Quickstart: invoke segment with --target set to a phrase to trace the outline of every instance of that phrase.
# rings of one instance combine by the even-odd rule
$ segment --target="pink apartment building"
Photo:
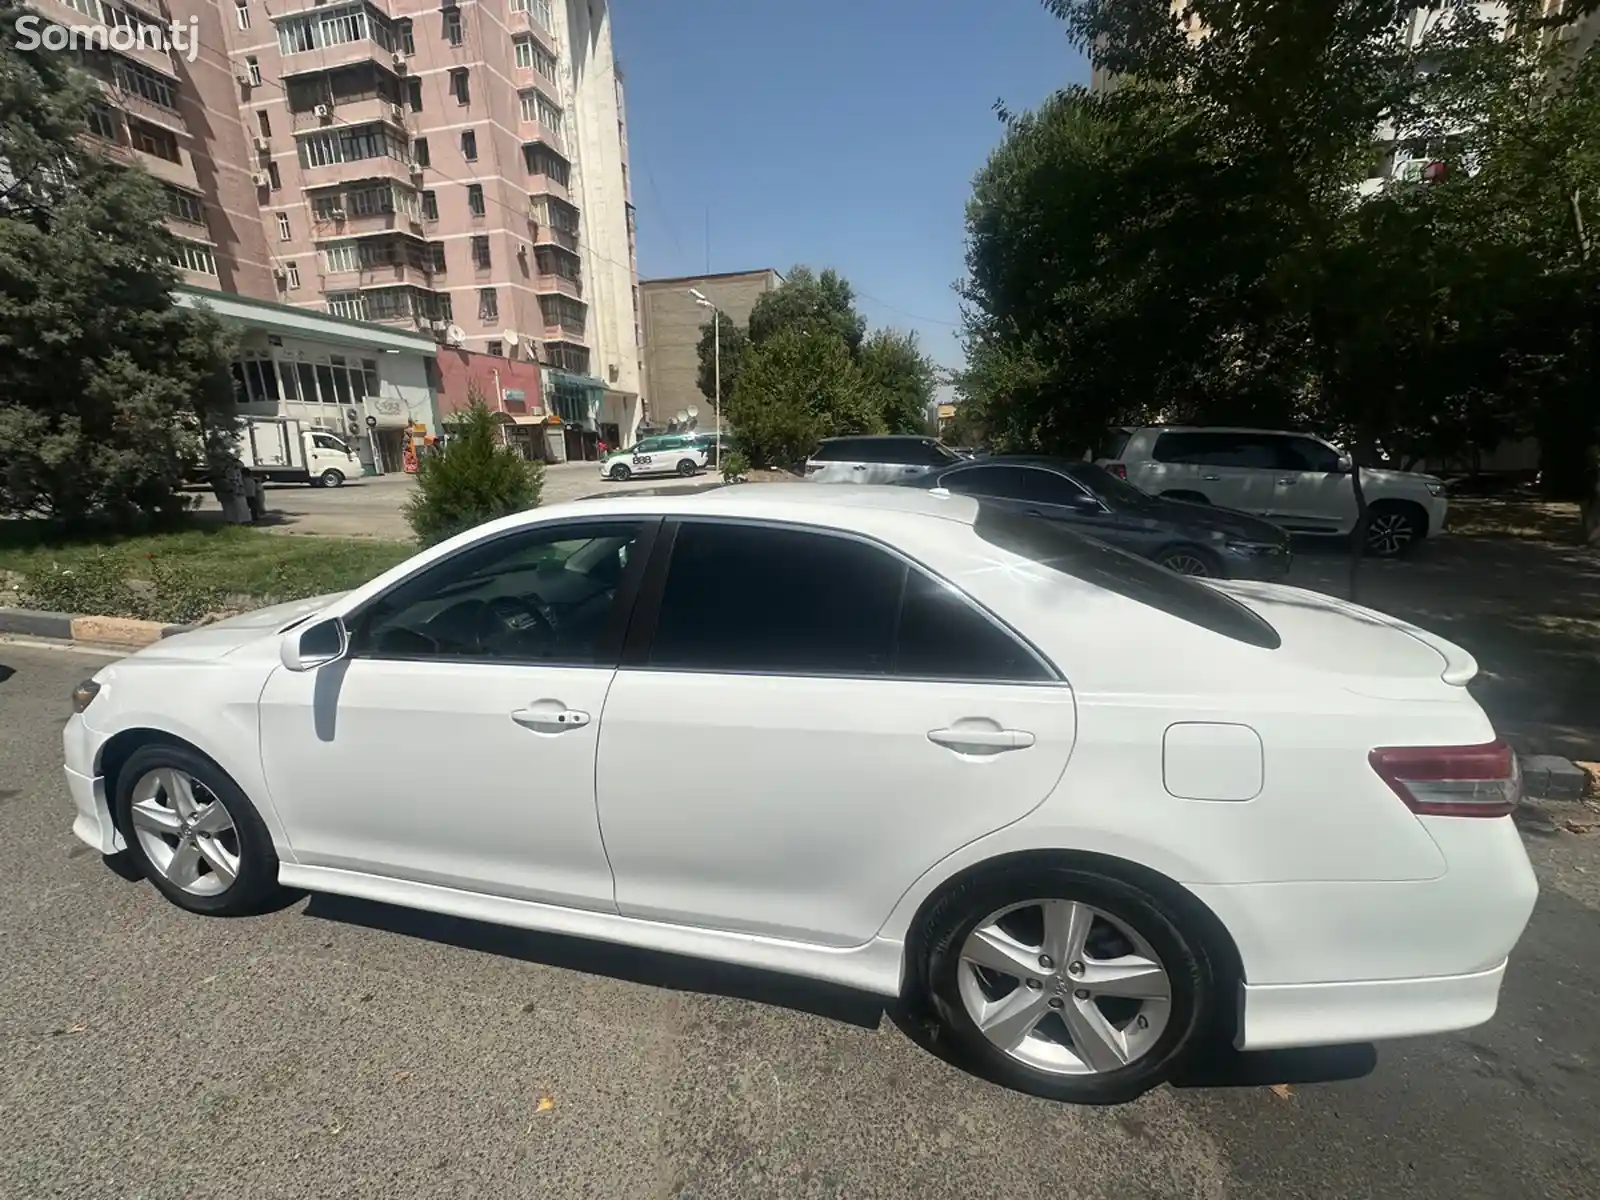
[[[613,56],[606,0],[465,0],[461,3],[269,0],[29,0],[40,14],[62,25],[158,26],[197,19],[201,47],[193,62],[148,46],[83,52],[83,65],[101,79],[104,99],[90,130],[126,161],[139,163],[164,184],[186,284],[340,318],[425,336],[437,345],[505,358],[539,371],[546,410],[568,424],[630,440],[642,416],[637,276],[622,83]]]

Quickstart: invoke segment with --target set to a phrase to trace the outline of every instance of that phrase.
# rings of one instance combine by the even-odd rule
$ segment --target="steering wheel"
[[[509,638],[520,641],[532,634],[548,644],[554,642],[558,635],[556,620],[551,609],[536,597],[530,596],[519,597],[501,596],[488,601],[479,615],[478,641],[485,646],[491,646]]]

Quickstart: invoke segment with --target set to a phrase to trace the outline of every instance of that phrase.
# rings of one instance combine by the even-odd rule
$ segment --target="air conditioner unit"
[[[413,161],[409,165],[409,170],[410,174],[413,179],[419,179],[423,177],[424,168],[422,164]]]
[[[268,138],[264,136],[256,136],[254,139],[254,146],[257,151],[267,151],[270,146],[270,142]]]
[[[252,174],[252,181],[257,188],[261,188],[270,186],[270,176],[264,172],[257,172]]]
[[[250,72],[246,69],[242,68],[236,72],[236,81],[244,85],[253,86],[254,80]]]
[[[450,323],[448,320],[436,319],[431,322],[431,327],[435,332],[444,333],[449,329]]]
[[[331,118],[332,114],[332,109],[330,105],[326,104],[317,104],[314,109],[315,116],[319,119],[326,120]]]
[[[405,115],[405,109],[399,104],[392,104],[390,107],[390,115],[395,122],[400,123],[404,121]]]
[[[395,70],[399,73],[404,73],[408,67],[408,59],[406,54],[402,52],[397,51],[393,54],[392,61]]]
[[[336,221],[342,221],[346,219],[346,211],[342,208],[334,208],[329,211],[329,219]]]
[[[287,278],[287,271],[283,266],[280,265],[274,266],[272,272],[275,278],[282,279]]]

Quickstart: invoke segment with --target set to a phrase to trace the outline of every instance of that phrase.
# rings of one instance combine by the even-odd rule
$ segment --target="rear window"
[[[1072,533],[1054,522],[1010,512],[981,501],[974,530],[981,539],[1047,568],[1083,581],[1235,641],[1265,649],[1278,649],[1282,640],[1270,624],[1241,603],[1207,585],[1100,542]]]
[[[1120,459],[1132,433],[1131,429],[1117,428],[1107,432],[1098,444],[1093,457],[1097,460],[1101,459],[1112,460]]]

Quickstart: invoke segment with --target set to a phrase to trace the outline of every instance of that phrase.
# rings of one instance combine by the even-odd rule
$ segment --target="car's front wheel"
[[[1212,969],[1198,933],[1184,930],[1184,920],[1156,897],[1123,880],[1068,866],[1030,866],[968,882],[944,897],[930,913],[926,927],[926,980],[937,1015],[962,1059],[981,1074],[1007,1086],[1044,1097],[1076,1103],[1122,1103],[1164,1081],[1210,1026],[1215,993]]]
[[[1197,547],[1177,546],[1162,551],[1154,561],[1179,574],[1202,578],[1221,578],[1226,574],[1214,556]]]
[[[212,761],[189,747],[170,743],[144,745],[130,756],[117,776],[116,818],[132,858],[152,884],[173,903],[192,912],[223,916],[242,915],[258,911],[277,894],[278,861],[263,821],[237,784]]]
[[[1420,509],[1410,504],[1394,502],[1379,502],[1369,512],[1366,533],[1367,551],[1377,557],[1397,557],[1411,550],[1425,531],[1426,518]]]
[[[343,473],[336,469],[330,468],[322,473],[320,477],[320,485],[325,488],[339,488],[344,484],[345,480]]]
[[[631,471],[627,464],[621,463],[617,463],[609,470],[608,475],[611,480],[620,482],[628,480],[631,475]]]

